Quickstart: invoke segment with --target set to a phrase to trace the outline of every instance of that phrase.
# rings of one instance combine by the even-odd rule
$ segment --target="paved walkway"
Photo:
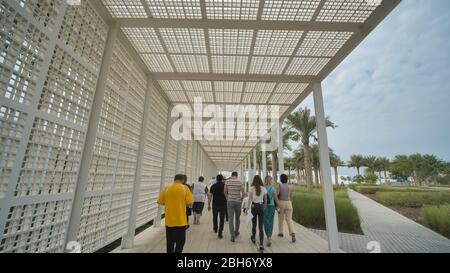
[[[242,220],[241,227],[241,235],[234,244],[230,242],[228,230],[228,226],[226,225],[224,233],[225,238],[221,240],[218,239],[216,234],[212,231],[212,214],[206,213],[202,218],[201,225],[195,225],[190,228],[187,235],[187,240],[185,248],[185,253],[258,253],[257,247],[250,242],[251,232],[251,225],[247,225]],[[297,237],[297,241],[294,245],[288,238],[274,238],[272,247],[266,249],[266,253],[328,253],[328,244],[324,239],[301,225],[295,224]],[[156,228],[152,227],[138,235],[135,240],[135,248],[127,250],[116,249],[112,253],[163,253],[166,251],[165,234],[164,228]],[[277,221],[275,221],[275,233],[277,230]]]
[[[351,252],[370,252],[366,249],[367,243],[373,241],[378,241],[381,245],[381,251],[384,253],[445,253],[450,253],[450,240],[431,230],[388,208],[361,194],[349,189],[349,195],[359,212],[362,222],[361,226],[365,235],[340,234],[340,239],[341,247],[344,251]],[[327,238],[324,231],[313,231],[324,238]]]

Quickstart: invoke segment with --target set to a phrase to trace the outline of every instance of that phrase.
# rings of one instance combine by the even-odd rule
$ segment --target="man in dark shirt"
[[[211,187],[208,197],[208,210],[211,211],[211,200],[212,202],[213,220],[213,224],[214,232],[219,234],[218,235],[221,240],[223,237],[223,232],[226,213],[227,207],[227,202],[224,191],[225,186],[224,182],[224,178],[222,175],[218,175],[216,180],[218,181]],[[218,223],[218,218],[219,216],[220,223]]]

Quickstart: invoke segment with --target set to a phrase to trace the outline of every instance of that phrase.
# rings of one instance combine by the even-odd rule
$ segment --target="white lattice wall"
[[[98,130],[93,161],[91,163],[88,191],[85,199],[78,238],[83,247],[83,251],[89,252],[94,251],[118,239],[126,232],[131,202],[132,193],[135,177],[140,130],[142,124],[146,87],[146,77],[144,73],[132,59],[121,42],[116,42],[114,49],[112,63],[108,78],[107,87],[102,108],[100,124]]]
[[[63,252],[75,191],[80,176],[79,172],[98,80],[109,27],[88,1],[82,0],[80,6],[68,6],[64,0],[0,0],[0,151],[0,227],[1,233],[0,252]],[[145,97],[148,87],[147,76],[132,56],[127,47],[118,40],[114,44],[113,56],[101,109],[99,125],[96,132],[92,160],[88,162],[89,172],[77,238],[84,252],[93,252],[122,237],[127,231],[136,173],[140,135],[144,114]],[[151,88],[150,118],[147,122],[142,165],[142,176],[137,204],[137,228],[151,221],[157,216],[156,199],[158,195],[164,166],[165,170],[164,184],[170,183],[176,173],[184,173],[195,180],[199,174],[200,149],[197,142],[177,142],[165,134],[172,124],[168,119],[169,104],[156,88]],[[202,160],[208,160],[205,154]]]
[[[156,201],[159,194],[163,163],[165,139],[169,106],[163,97],[158,92],[153,92],[152,95],[151,110],[150,119],[147,127],[146,144],[144,152],[144,157],[140,195],[138,206],[138,211],[137,222],[138,226],[146,223],[154,219],[157,213],[157,206]]]
[[[1,131],[0,196],[0,228],[3,233],[0,245],[0,252],[57,252],[63,249],[68,220],[87,128],[94,93],[107,30],[106,24],[101,20],[93,9],[86,4],[76,9],[77,16],[72,8],[67,11],[65,1],[54,0],[1,0],[0,5],[1,42],[0,57],[0,127]]]

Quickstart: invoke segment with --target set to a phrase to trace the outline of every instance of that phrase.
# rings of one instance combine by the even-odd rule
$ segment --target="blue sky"
[[[323,83],[323,89],[325,100],[325,111],[340,128],[329,130],[329,144],[346,162],[352,154],[372,155],[392,157],[398,154],[427,153],[436,155],[442,159],[450,161],[450,0],[405,0],[379,26]],[[314,109],[312,95],[300,105]]]

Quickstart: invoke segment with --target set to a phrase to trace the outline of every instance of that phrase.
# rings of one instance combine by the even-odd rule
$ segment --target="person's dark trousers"
[[[222,206],[213,206],[213,225],[214,231],[216,231],[220,233],[222,233],[224,228],[226,213],[226,206],[224,205]]]
[[[256,239],[257,225],[258,225],[259,230],[260,244],[264,246],[264,231],[263,227],[264,219],[264,208],[262,204],[257,204],[253,203],[252,206],[252,214],[254,217],[252,220],[252,237]]]
[[[167,253],[182,253],[183,251],[186,240],[186,227],[166,227],[166,233],[167,249]]]

